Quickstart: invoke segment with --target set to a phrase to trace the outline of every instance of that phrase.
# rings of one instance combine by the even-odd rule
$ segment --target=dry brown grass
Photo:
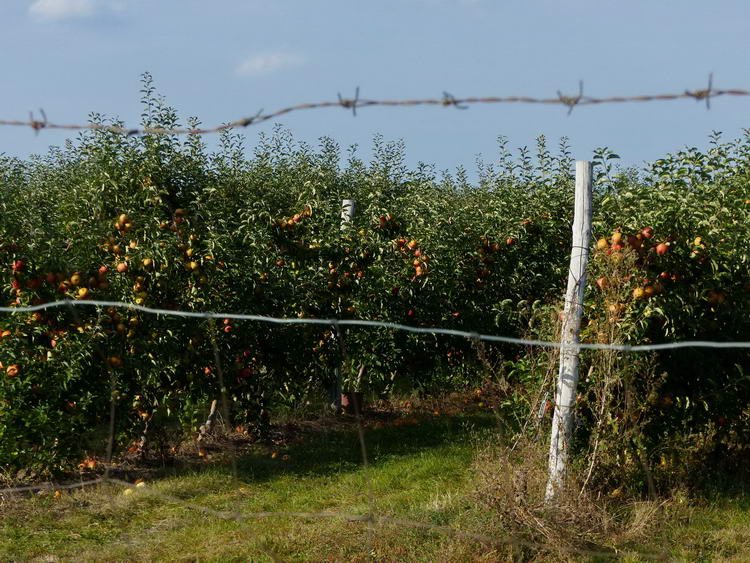
[[[477,503],[490,510],[496,520],[496,525],[506,533],[510,533],[530,544],[517,552],[517,559],[527,561],[579,561],[583,559],[622,555],[629,552],[635,556],[647,559],[658,557],[659,553],[636,550],[634,546],[647,544],[667,516],[665,508],[672,502],[668,500],[625,502],[616,495],[612,497],[581,488],[579,475],[569,475],[565,490],[553,504],[547,504],[544,499],[547,479],[547,447],[543,442],[525,440],[512,447],[494,446],[479,454],[473,468],[476,474],[474,497]]]

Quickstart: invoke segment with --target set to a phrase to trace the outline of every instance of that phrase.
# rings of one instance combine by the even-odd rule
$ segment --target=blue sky
[[[151,71],[158,89],[183,117],[197,115],[205,125],[215,125],[241,117],[298,103],[336,99],[337,92],[349,97],[359,85],[362,98],[389,99],[420,97],[503,95],[555,96],[557,91],[574,94],[580,78],[591,96],[671,92],[703,88],[711,71],[717,88],[750,88],[750,3],[745,0],[689,1],[591,0],[380,0],[376,2],[285,0],[1,0],[0,35],[4,79],[0,94],[0,119],[28,119],[29,111],[43,108],[51,122],[84,123],[90,111],[100,112],[138,123],[140,74]],[[569,136],[575,158],[590,159],[594,147],[607,146],[621,154],[624,164],[635,165],[687,146],[705,147],[711,130],[723,131],[727,139],[737,137],[749,124],[750,97],[713,99],[710,112],[694,100],[580,107],[568,117],[564,108],[517,105],[474,106],[465,112],[450,108],[364,108],[355,117],[339,108],[292,113],[277,121],[309,143],[326,134],[345,146],[357,142],[366,157],[373,135],[381,132],[386,140],[405,140],[409,165],[421,160],[449,170],[462,163],[472,169],[477,155],[492,162],[499,134],[509,138],[510,147],[533,146],[536,135],[543,134],[555,145],[560,136]],[[0,152],[24,157],[64,143],[67,133],[1,127]],[[257,134],[273,125],[246,129],[248,148],[256,142]]]

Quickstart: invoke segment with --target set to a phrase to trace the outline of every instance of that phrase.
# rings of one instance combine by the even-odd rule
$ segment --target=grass
[[[477,452],[500,439],[493,416],[485,414],[424,417],[419,423],[366,429],[369,470],[363,468],[356,431],[350,426],[328,428],[304,435],[304,439],[271,458],[269,451],[259,449],[238,459],[238,478],[233,477],[229,466],[215,460],[199,468],[188,468],[147,482],[145,487],[126,494],[122,488],[110,485],[65,493],[3,499],[0,516],[0,560],[75,561],[161,560],[174,561],[466,561],[561,560],[557,554],[518,550],[422,530],[382,524],[369,528],[366,522],[350,522],[340,519],[298,519],[279,517],[241,521],[222,519],[150,495],[152,491],[216,510],[245,513],[267,511],[368,513],[435,524],[502,538],[505,532],[491,511],[481,507],[474,496]],[[667,550],[672,559],[688,561],[750,561],[750,498],[720,498],[701,504],[676,497],[662,507],[660,517],[642,537],[644,551]],[[570,555],[569,560],[587,560],[583,556]],[[626,561],[641,561],[632,554]]]
[[[219,519],[149,496],[145,490],[123,495],[123,490],[109,486],[66,493],[57,498],[52,494],[6,501],[0,519],[0,559],[23,560],[50,558],[85,560],[275,560],[362,560],[369,559],[414,561],[443,559],[448,553],[471,558],[492,552],[483,545],[466,545],[430,533],[385,527],[372,534],[365,523],[337,519],[315,520],[275,518],[238,522]],[[466,499],[471,488],[469,467],[477,446],[493,438],[492,419],[487,416],[469,417],[436,417],[420,424],[367,430],[369,473],[363,470],[357,435],[350,428],[324,432],[288,449],[273,460],[266,451],[244,456],[238,463],[238,478],[234,480],[228,466],[211,466],[146,483],[156,491],[217,510],[245,512],[275,511],[368,513],[371,496],[375,513],[459,527],[470,505]]]
[[[721,498],[702,506],[686,506],[670,525],[665,534],[672,546],[671,553],[675,559],[687,561],[750,561],[750,498]]]

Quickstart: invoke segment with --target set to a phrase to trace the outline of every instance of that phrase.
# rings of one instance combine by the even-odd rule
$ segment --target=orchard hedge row
[[[187,311],[219,311],[299,318],[356,318],[552,339],[566,279],[572,217],[572,159],[564,142],[554,156],[540,137],[535,158],[525,150],[514,160],[501,139],[498,162],[480,167],[478,184],[470,183],[462,170],[453,177],[423,165],[408,169],[402,145],[375,139],[372,162],[364,163],[352,149],[343,158],[336,142],[323,137],[317,149],[296,142],[282,129],[260,141],[248,159],[241,137],[225,133],[216,152],[208,152],[199,137],[125,137],[103,131],[88,132],[67,146],[28,160],[0,157],[0,291],[4,305],[21,306],[62,299],[105,299]],[[79,307],[0,316],[0,464],[4,467],[62,468],[87,453],[101,453],[106,442],[110,397],[117,405],[117,449],[126,449],[146,425],[195,430],[219,391],[214,349],[216,343],[231,398],[233,423],[262,430],[273,405],[294,405],[331,385],[334,368],[341,365],[348,388],[364,373],[363,388],[372,392],[457,386],[473,381],[481,367],[472,342],[380,329],[349,328],[343,337],[327,326],[200,321],[147,315],[122,309]],[[694,338],[749,341],[750,277],[748,273],[750,201],[750,140],[722,144],[716,137],[706,152],[690,149],[659,160],[641,172],[612,170],[613,153],[597,150],[595,224],[598,248],[590,277],[584,338],[634,343]],[[657,400],[679,402],[680,416],[664,411],[655,432],[664,432],[664,417],[704,424],[713,417],[738,421],[750,392],[742,375],[749,369],[747,353],[702,351],[659,356],[662,377]],[[147,80],[143,126],[175,126],[177,115],[156,98]],[[535,386],[539,374],[524,373],[525,350],[496,346],[504,371]],[[340,228],[341,200],[358,202],[352,224]]]

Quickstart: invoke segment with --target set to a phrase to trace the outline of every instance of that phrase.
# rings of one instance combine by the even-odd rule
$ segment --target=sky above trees
[[[139,119],[140,75],[147,70],[153,75],[157,89],[183,118],[196,115],[207,127],[300,103],[352,97],[357,86],[363,99],[441,98],[445,91],[457,97],[520,95],[542,97],[576,93],[582,79],[585,95],[597,96],[673,93],[704,88],[712,72],[716,88],[750,88],[750,61],[746,54],[750,35],[750,4],[741,0],[708,3],[689,0],[642,1],[584,0],[571,2],[467,0],[289,1],[103,0],[5,0],[0,7],[0,35],[6,79],[0,91],[0,119],[25,119],[43,109],[50,122],[83,123],[93,111],[136,125]],[[606,146],[620,154],[624,165],[638,165],[687,146],[706,147],[711,131],[722,131],[727,140],[741,135],[746,126],[750,98],[712,99],[711,110],[692,100],[578,107],[569,116],[565,107],[508,104],[451,108],[361,108],[356,115],[338,108],[291,113],[275,121],[245,129],[248,148],[277,122],[311,145],[321,136],[331,136],[345,146],[357,143],[366,157],[374,134],[406,142],[408,163],[431,162],[440,170],[463,164],[472,170],[477,154],[490,163],[497,151],[497,136],[507,136],[510,147],[534,146],[535,137],[543,133],[553,145],[563,136],[569,137],[575,159],[591,158],[594,148]],[[75,136],[71,133],[0,127],[0,152],[25,158]]]

